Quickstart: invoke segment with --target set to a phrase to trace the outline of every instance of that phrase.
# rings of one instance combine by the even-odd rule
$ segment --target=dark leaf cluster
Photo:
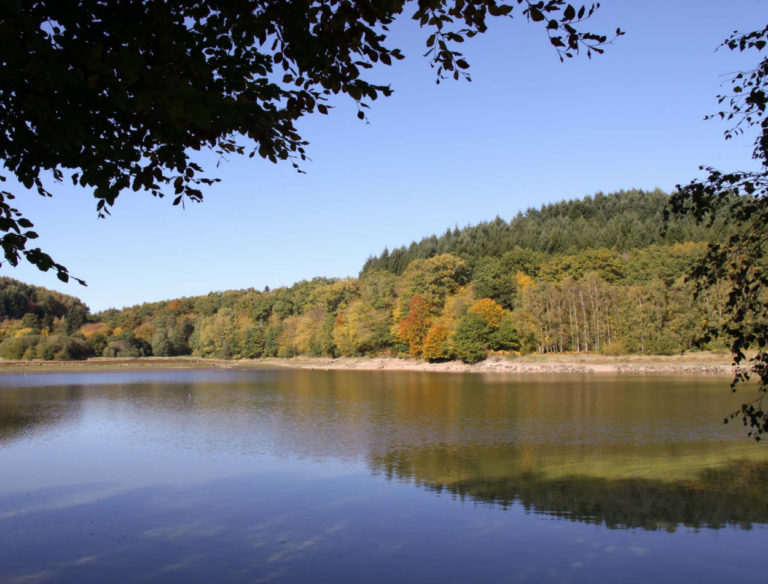
[[[454,46],[486,30],[488,17],[511,16],[513,4],[490,0],[276,0],[146,0],[67,2],[56,0],[27,0],[0,3],[0,155],[5,171],[27,189],[51,197],[47,181],[68,179],[93,192],[99,217],[107,214],[119,195],[128,190],[148,192],[157,197],[171,196],[174,205],[203,200],[203,189],[220,179],[209,175],[194,159],[196,151],[212,150],[222,157],[240,153],[273,161],[290,161],[297,169],[306,156],[306,143],[295,125],[304,115],[328,113],[330,96],[345,95],[357,104],[359,118],[377,97],[391,95],[391,87],[366,79],[366,72],[378,64],[389,65],[404,57],[400,49],[386,45],[389,25],[406,10],[428,31],[427,52],[439,80],[448,74],[458,79],[470,66]],[[535,1],[517,0],[527,20],[546,23],[546,31],[562,59],[584,49],[589,57],[608,42],[607,37],[576,28],[598,5],[576,8],[562,0]],[[22,257],[44,271],[55,269],[60,280],[69,280],[68,270],[38,248],[26,248],[37,235],[11,202],[13,193],[0,190],[0,240],[6,260],[16,266]]]
[[[688,215],[705,224],[711,224],[716,220],[727,220],[734,228],[727,242],[711,244],[707,253],[689,276],[697,282],[697,293],[701,293],[717,281],[731,282],[727,303],[731,317],[718,327],[709,331],[703,341],[718,333],[730,339],[733,359],[738,371],[731,385],[735,390],[738,384],[755,377],[759,382],[760,398],[744,405],[725,420],[741,418],[751,435],[757,439],[768,430],[768,413],[761,403],[768,388],[768,267],[766,261],[766,246],[768,242],[768,117],[765,112],[768,101],[768,57],[763,57],[754,69],[736,73],[730,78],[731,93],[719,96],[718,102],[729,106],[713,116],[733,123],[725,132],[725,138],[730,139],[749,130],[757,131],[752,157],[761,164],[758,171],[736,171],[725,173],[712,168],[702,168],[706,173],[705,178],[693,181],[679,190],[671,199],[670,212],[676,216]],[[768,42],[768,27],[744,34],[734,33],[722,45],[733,51],[763,50]]]

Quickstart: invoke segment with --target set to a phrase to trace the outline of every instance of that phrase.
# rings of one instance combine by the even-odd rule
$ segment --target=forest
[[[728,282],[715,282],[699,290],[685,277],[705,254],[709,243],[727,240],[730,234],[727,222],[699,223],[688,217],[663,217],[669,194],[636,190],[590,196],[527,210],[507,222],[501,219],[445,232],[367,259],[358,278],[335,279],[319,277],[272,290],[231,290],[91,313],[79,299],[0,277],[0,358],[62,360],[92,357],[194,356],[227,359],[308,356],[406,356],[433,361],[459,359],[471,364],[492,355],[535,353],[672,354],[697,348],[717,348],[726,346],[716,338],[701,342],[726,319]]]

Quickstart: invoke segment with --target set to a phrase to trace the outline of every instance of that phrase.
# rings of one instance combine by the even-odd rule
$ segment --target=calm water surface
[[[720,423],[743,396],[729,394],[726,379],[592,376],[518,377],[397,372],[190,371],[0,375],[0,581],[15,583],[58,582],[462,582],[767,582],[764,561],[768,545],[768,446],[747,442],[740,427]]]

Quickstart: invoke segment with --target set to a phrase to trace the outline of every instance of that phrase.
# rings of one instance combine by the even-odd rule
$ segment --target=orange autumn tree
[[[415,357],[420,356],[423,352],[425,338],[430,328],[432,319],[431,314],[430,305],[417,295],[413,295],[410,299],[408,315],[398,323],[398,335],[403,342],[408,345],[410,355]]]
[[[450,344],[448,340],[451,332],[445,324],[439,323],[430,328],[424,340],[423,347],[423,358],[431,362],[447,360],[451,358],[452,352]]]

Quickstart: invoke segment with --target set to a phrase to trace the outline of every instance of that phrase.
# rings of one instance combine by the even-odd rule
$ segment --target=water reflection
[[[68,386],[47,396],[42,403],[36,393],[17,388],[0,390],[0,446],[5,442],[9,442],[35,434],[58,425],[64,425],[71,424],[80,413],[81,399],[81,389],[76,386]]]
[[[89,456],[104,455],[104,445],[81,445],[71,477],[66,468],[58,468],[62,484],[72,484],[84,474],[96,481],[116,481],[129,486],[149,486],[143,467],[171,463],[180,452],[305,459],[363,461],[372,472],[474,500],[506,506],[517,502],[538,513],[615,527],[670,528],[678,524],[697,528],[768,523],[768,486],[765,449],[747,442],[737,430],[716,422],[734,401],[719,381],[653,378],[555,377],[539,379],[400,373],[281,371],[247,372],[243,371],[145,372],[2,377],[0,392],[0,442],[25,441],[58,428],[61,433],[85,416],[90,431],[109,436],[110,459],[124,462],[122,473],[105,464],[87,467]],[[196,479],[217,479],[216,471],[196,470]],[[147,445],[138,463],[130,445]],[[176,472],[157,469],[153,481]]]
[[[768,524],[768,462],[745,460],[731,461],[719,467],[701,469],[691,479],[671,480],[640,478],[609,478],[579,474],[554,476],[541,472],[520,470],[518,453],[507,453],[507,465],[497,458],[493,460],[469,459],[454,452],[438,449],[430,449],[424,452],[394,451],[374,461],[371,466],[391,479],[411,481],[435,493],[447,492],[459,497],[506,508],[516,503],[523,505],[526,510],[575,521],[604,525],[612,529],[623,528],[664,529],[674,532],[679,525],[694,528],[721,528],[728,525],[750,530],[755,523]],[[495,473],[483,472],[483,467],[496,466]]]

